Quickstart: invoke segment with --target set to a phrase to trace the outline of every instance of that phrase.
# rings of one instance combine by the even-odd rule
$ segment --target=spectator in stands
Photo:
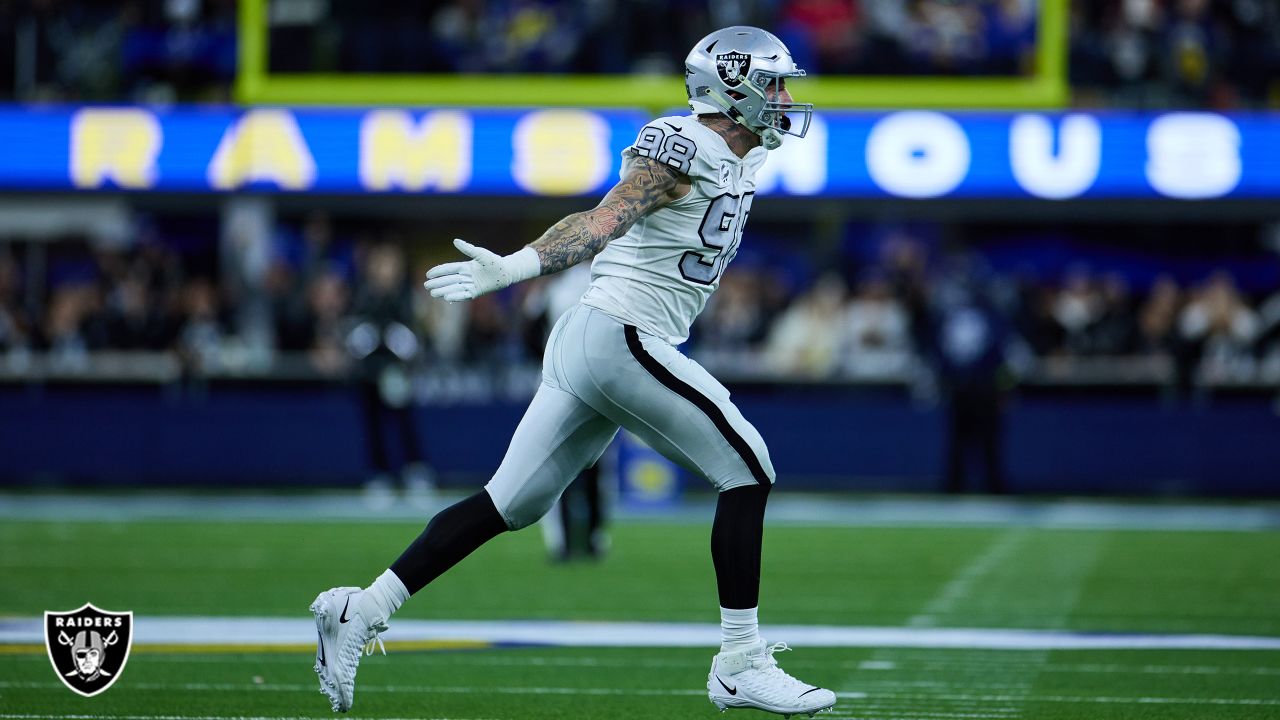
[[[1014,330],[1026,343],[1031,352],[1037,357],[1047,357],[1063,352],[1063,335],[1062,328],[1054,317],[1055,294],[1053,290],[1031,277],[1020,277],[1017,282],[1017,298],[1013,324]]]
[[[799,34],[802,39],[800,45],[807,51],[812,51],[816,57],[815,70],[827,74],[854,72],[856,68],[860,51],[859,6],[852,0],[790,0],[783,3],[779,13],[779,26],[786,28],[785,34],[789,36]],[[887,0],[885,4],[892,4],[895,0]]]
[[[945,490],[951,494],[966,490],[967,471],[972,459],[981,465],[986,488],[993,494],[1005,494],[1002,420],[1005,403],[1006,349],[1011,340],[1006,322],[984,289],[974,258],[956,257],[951,259],[947,275],[940,284],[935,300],[931,336],[933,340],[930,354],[946,409]]]
[[[1134,349],[1137,337],[1137,322],[1127,280],[1120,273],[1109,273],[1102,279],[1099,294],[1101,308],[1099,316],[1093,327],[1090,348],[1091,354],[1115,356],[1130,354]]]
[[[1222,66],[1222,80],[1229,84],[1219,101],[1222,106],[1233,106],[1237,100],[1248,106],[1265,107],[1273,96],[1274,80],[1280,76],[1280,4],[1269,0],[1235,0],[1229,3],[1218,3],[1214,11],[1226,17],[1217,33],[1220,37],[1220,49],[1225,56]],[[1272,99],[1269,104],[1274,107],[1276,102]]]
[[[840,363],[843,369],[855,375],[869,375],[878,376],[906,369],[911,359],[911,334],[910,319],[906,310],[893,296],[890,282],[884,273],[878,270],[867,272],[859,283],[853,299],[846,305],[843,315],[844,330],[838,334],[844,337]]]
[[[65,370],[77,370],[87,367],[90,352],[95,346],[92,315],[95,303],[94,295],[95,291],[91,283],[65,283],[53,291],[45,318],[42,347],[49,355],[49,360],[54,367]]]
[[[1135,349],[1141,354],[1155,354],[1171,356],[1175,353],[1178,341],[1176,325],[1181,305],[1181,292],[1175,280],[1168,276],[1161,276],[1153,284],[1138,318],[1137,336]]]
[[[734,273],[723,275],[718,292],[713,295],[703,316],[697,326],[698,332],[697,342],[699,353],[722,353],[745,352],[757,348],[766,337],[771,317],[765,303],[766,297],[765,282],[760,273],[751,268],[735,269]]]
[[[220,366],[226,338],[226,330],[219,304],[217,291],[212,281],[206,278],[198,278],[188,282],[183,292],[183,317],[177,335],[177,348],[187,367],[197,372]]]
[[[1161,4],[1147,0],[1126,0],[1117,7],[1112,5],[1093,18],[1097,25],[1087,25],[1086,33],[1099,33],[1107,58],[1106,82],[1115,89],[1126,94],[1128,103],[1143,102],[1146,84],[1156,77],[1156,46],[1163,17]]]
[[[307,300],[307,289],[300,287],[297,271],[280,257],[273,259],[264,276],[263,289],[269,301],[274,331],[274,348],[285,353],[306,351],[312,347],[313,341],[314,318],[309,311]]]
[[[1212,83],[1216,74],[1217,54],[1213,46],[1215,41],[1208,0],[1174,0],[1169,23],[1164,33],[1163,62],[1173,93],[1180,98],[1181,104],[1200,106],[1207,104]]]
[[[1096,324],[1101,318],[1103,311],[1102,298],[1088,272],[1084,268],[1076,267],[1069,272],[1064,286],[1058,293],[1053,305],[1052,315],[1061,330],[1063,337],[1063,347],[1069,354],[1084,355],[1091,353],[1092,339]]]
[[[929,345],[927,336],[929,321],[929,282],[927,277],[929,258],[925,243],[907,232],[896,232],[886,239],[881,248],[881,260],[895,300],[906,312],[911,333],[911,347],[918,353]]]
[[[350,297],[350,289],[344,276],[335,270],[314,277],[307,291],[306,317],[308,321],[309,342],[306,348],[311,366],[325,376],[338,376],[349,369],[351,357],[346,347],[350,322],[348,316]]]
[[[1243,300],[1232,277],[1228,273],[1220,271],[1214,274],[1205,285],[1195,292],[1180,316],[1179,329],[1181,337],[1195,349],[1203,364],[1209,364],[1211,371],[1224,370],[1241,360],[1251,357],[1253,344],[1261,329],[1259,317]]]
[[[157,351],[168,349],[172,345],[173,333],[172,323],[161,298],[150,287],[145,270],[132,268],[109,292],[107,307],[107,321],[108,343],[113,349]]]
[[[844,339],[842,333],[845,326],[842,320],[846,290],[843,282],[835,275],[827,275],[818,280],[810,290],[799,297],[780,316],[769,332],[765,349],[765,366],[770,370],[789,377],[822,378],[831,376],[837,368]]]
[[[331,219],[327,212],[317,211],[308,214],[299,227],[286,223],[280,225],[273,239],[274,256],[265,276],[264,287],[269,296],[274,323],[277,349],[289,352],[310,352],[317,343],[317,322],[324,322],[317,317],[315,298],[318,287],[323,295],[336,283],[342,288],[336,293],[343,298],[339,304],[345,314],[346,279],[353,272],[354,244],[347,238],[336,233]],[[341,364],[326,362],[324,367],[336,372]]]
[[[989,73],[1007,75],[1023,74],[1033,67],[1038,3],[1031,0],[995,0],[978,5],[978,10],[982,15],[985,34],[983,39],[984,47],[982,70]]]
[[[365,485],[370,501],[378,505],[389,504],[393,478],[386,442],[386,426],[392,422],[399,435],[404,462],[400,470],[400,478],[410,499],[425,502],[429,500],[435,486],[434,472],[426,461],[412,413],[412,388],[407,365],[419,356],[420,344],[412,328],[411,287],[403,253],[397,241],[388,241],[369,247],[364,260],[363,283],[359,286],[353,308],[352,329],[346,342],[360,364],[358,372],[365,416],[366,440],[374,477]]]
[[[163,103],[176,100],[215,102],[225,102],[230,99],[229,86],[235,75],[236,65],[237,18],[234,0],[186,0],[180,1],[126,3],[119,17],[124,31],[119,52],[122,89],[141,102]]]
[[[463,344],[463,358],[469,366],[496,371],[513,358],[512,329],[509,314],[500,296],[488,295],[478,298],[469,304],[469,312]]]
[[[984,57],[982,17],[975,4],[940,2],[933,0],[919,0],[912,5],[914,23],[908,39],[907,54],[916,72],[923,74],[952,74],[970,72],[981,64]]]
[[[867,72],[883,75],[900,74],[910,69],[904,52],[913,27],[913,20],[906,0],[885,0],[881,2],[863,3],[861,7],[866,16],[866,27],[868,35],[866,40],[865,67]]]

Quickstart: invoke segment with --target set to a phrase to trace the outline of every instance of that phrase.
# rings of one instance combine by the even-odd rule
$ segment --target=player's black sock
[[[423,532],[390,567],[412,595],[488,541],[509,528],[486,491],[483,490],[439,512],[429,523]]]
[[[757,484],[723,491],[719,495],[712,532],[711,547],[721,607],[731,609],[748,609],[757,607],[759,592],[763,522],[770,486]]]

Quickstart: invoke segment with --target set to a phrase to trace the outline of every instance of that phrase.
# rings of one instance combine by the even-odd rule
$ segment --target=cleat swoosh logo
[[[817,690],[820,690],[821,688],[815,686],[806,691],[799,696],[797,697],[801,697]]]
[[[318,660],[323,667],[327,667],[327,665],[322,635],[317,630],[318,638]]]
[[[715,676],[717,680],[726,691],[731,695],[736,695],[736,688],[730,688],[719,676]]]
[[[346,624],[350,619],[346,615],[349,606],[350,596],[348,595],[346,599],[343,610],[340,617],[340,624]]]

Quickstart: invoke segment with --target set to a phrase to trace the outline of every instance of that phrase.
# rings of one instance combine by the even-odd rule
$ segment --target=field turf
[[[770,624],[1061,630],[1097,633],[1214,634],[1280,637],[1280,532],[1067,530],[1020,527],[813,527],[777,523],[767,528],[762,613],[767,638]],[[29,618],[91,602],[109,610],[133,610],[136,616],[199,616],[308,617],[306,607],[318,591],[338,584],[366,584],[421,529],[417,523],[216,521],[62,522],[7,520],[0,524],[0,618]],[[1107,719],[1280,718],[1280,650],[1086,650],[799,646],[779,658],[791,673],[840,692],[840,703],[826,718],[977,720],[984,718]],[[393,646],[389,657],[368,657],[361,666],[353,718],[718,718],[703,689],[712,648],[507,647],[460,650],[408,650]],[[613,527],[613,551],[603,563],[548,564],[536,529],[502,536],[408,603],[396,619],[524,619],[717,622],[707,524],[630,522]],[[242,648],[137,646],[120,681],[100,697],[82,699],[61,686],[41,648],[0,644],[0,720],[51,717],[149,719],[331,717],[311,671],[312,650],[293,646],[250,652]],[[733,711],[732,720],[769,717],[754,711]]]

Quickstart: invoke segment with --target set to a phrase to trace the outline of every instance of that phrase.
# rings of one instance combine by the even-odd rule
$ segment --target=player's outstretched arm
[[[528,246],[538,253],[542,275],[564,270],[596,255],[611,241],[624,235],[640,217],[682,196],[682,186],[689,182],[672,167],[646,157],[636,157],[624,175],[595,208],[567,216]]]
[[[433,296],[451,302],[468,300],[536,276],[559,272],[596,255],[612,240],[622,236],[643,215],[679,197],[687,190],[688,180],[668,165],[643,157],[636,157],[622,178],[593,209],[569,215],[545,232],[540,238],[516,253],[504,257],[456,238],[454,245],[472,260],[441,264],[428,271],[425,286]]]

